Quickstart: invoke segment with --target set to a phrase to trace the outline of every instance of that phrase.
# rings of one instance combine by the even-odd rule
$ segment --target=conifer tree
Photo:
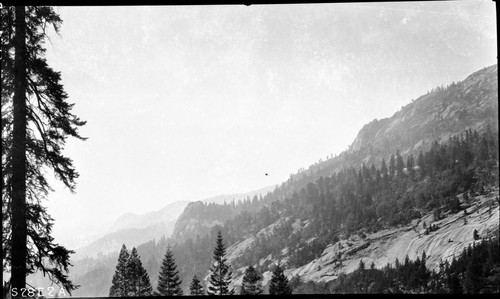
[[[292,291],[289,285],[289,282],[287,278],[284,274],[283,270],[280,265],[281,264],[277,264],[272,274],[272,277],[270,283],[269,290],[269,294],[274,295],[287,295],[292,293]]]
[[[232,274],[229,267],[226,263],[226,259],[225,257],[226,252],[221,232],[219,230],[217,237],[216,246],[213,253],[213,258],[214,260],[210,268],[210,277],[207,291],[209,295],[234,295],[234,290],[232,287],[230,290],[231,276]]]
[[[405,177],[404,171],[403,171],[405,167],[404,162],[401,155],[400,154],[399,149],[396,154],[396,169],[397,175],[400,179],[401,178]]]
[[[376,168],[374,164],[375,163],[372,163],[370,169],[371,176],[375,178],[377,169]]]
[[[394,178],[395,173],[396,169],[396,165],[395,158],[394,154],[391,154],[389,162],[389,176],[392,178]]]
[[[130,255],[124,243],[119,254],[118,263],[116,267],[115,273],[112,280],[112,285],[109,292],[109,297],[123,297],[128,296],[129,290],[129,284],[128,263]]]
[[[426,265],[427,257],[425,251],[423,251],[420,261],[421,261],[420,265],[417,271],[417,276],[421,283],[427,281],[428,277],[430,276],[430,272],[427,270]]]
[[[197,277],[198,276],[194,275],[191,282],[190,287],[190,295],[199,296],[204,295],[204,289],[201,283]]]
[[[258,295],[262,293],[263,292],[261,283],[262,277],[255,269],[251,264],[245,271],[240,292],[241,295]]]
[[[168,246],[164,258],[162,262],[157,290],[160,296],[182,296],[183,292],[180,286],[182,282],[179,277],[177,269],[170,246]]]
[[[406,165],[410,179],[413,180],[415,179],[414,160],[414,158],[412,154],[411,153],[407,159],[407,163]]]
[[[474,229],[473,236],[474,240],[479,240],[480,239],[477,229]]]
[[[358,270],[363,271],[365,270],[365,264],[361,258],[360,261],[358,265]]]
[[[419,155],[417,161],[417,163],[419,167],[420,178],[423,178],[426,174],[426,167],[424,157],[424,155],[421,150],[419,153]]]
[[[128,296],[149,296],[153,295],[153,291],[150,282],[149,277],[146,271],[143,267],[139,256],[135,247],[134,247],[131,252],[127,265],[128,277],[128,283],[130,288],[128,291]]]
[[[386,159],[382,159],[381,168],[381,172],[384,185],[384,188],[387,188],[389,183],[388,178],[389,175],[387,167],[385,160]]]
[[[68,279],[69,256],[74,252],[54,242],[52,235],[53,219],[42,204],[51,189],[46,177],[46,170],[52,170],[57,178],[74,193],[75,181],[78,176],[71,159],[62,154],[68,136],[83,140],[78,131],[78,127],[86,124],[71,112],[73,105],[67,102],[67,95],[60,81],[62,76],[47,65],[44,44],[47,34],[47,28],[53,27],[58,34],[62,21],[53,8],[45,6],[5,6],[0,9],[1,19],[0,25],[1,39],[1,66],[2,154],[2,248],[4,269],[10,269],[12,288],[26,288],[26,275],[39,271],[54,282],[63,286],[69,293],[78,287]]]

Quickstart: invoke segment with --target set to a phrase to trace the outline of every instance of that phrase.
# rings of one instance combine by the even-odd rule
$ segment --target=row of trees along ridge
[[[136,249],[133,247],[131,255],[128,252],[125,245],[123,245],[120,252],[115,272],[109,292],[109,297],[153,296],[182,296],[183,292],[180,286],[182,282],[179,278],[177,268],[170,246],[168,246],[162,262],[157,289],[157,291],[153,291],[148,275],[142,265]],[[218,232],[215,248],[213,252],[213,260],[208,281],[208,287],[206,291],[207,295],[234,295],[235,289],[231,286],[232,278],[232,273],[225,257],[226,251],[223,241],[222,234]],[[262,275],[256,271],[253,266],[249,266],[246,270],[240,290],[240,294],[245,295],[258,295],[263,293],[263,288],[261,283]],[[292,290],[280,264],[277,264],[273,272],[269,288],[269,294],[274,295],[282,295],[291,294]],[[191,295],[205,295],[204,287],[196,275],[193,275],[189,289]]]

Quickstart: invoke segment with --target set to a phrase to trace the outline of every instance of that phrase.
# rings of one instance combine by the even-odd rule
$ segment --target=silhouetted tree
[[[131,251],[127,266],[128,274],[128,282],[130,287],[128,295],[131,296],[149,296],[153,295],[153,291],[152,287],[150,283],[149,277],[146,271],[143,267],[139,256],[135,247]]]
[[[109,292],[109,297],[123,297],[128,296],[129,290],[130,290],[129,281],[128,266],[128,262],[130,255],[126,248],[125,244],[123,244],[121,250],[119,254],[118,262],[112,281],[112,285]]]
[[[284,274],[283,270],[280,265],[281,264],[277,264],[274,269],[272,275],[269,287],[269,294],[274,295],[287,295],[292,293],[292,291],[289,285],[289,282],[287,278]]]
[[[365,264],[361,258],[360,261],[358,265],[358,270],[362,271],[365,270]]]
[[[207,294],[212,295],[234,295],[234,289],[230,289],[231,277],[232,272],[226,262],[225,256],[226,252],[221,232],[219,230],[217,237],[216,246],[213,253],[213,262],[210,268],[210,276]]]
[[[474,228],[473,236],[474,240],[479,240],[480,238],[477,230],[475,229]]]
[[[26,275],[39,271],[70,292],[78,287],[68,279],[69,256],[74,252],[54,242],[51,232],[54,221],[41,203],[51,189],[46,178],[46,170],[53,170],[56,177],[73,192],[75,188],[75,180],[78,176],[71,159],[61,154],[68,136],[83,139],[79,134],[77,129],[86,123],[71,113],[72,105],[67,102],[67,95],[60,81],[61,75],[48,66],[45,57],[44,43],[47,36],[46,28],[52,26],[58,34],[62,21],[50,6],[6,6],[1,9],[1,30],[2,140],[2,223],[3,233],[2,248],[4,268],[10,268],[12,288],[26,288]]]
[[[183,292],[180,286],[182,282],[179,278],[176,264],[170,246],[168,246],[164,257],[162,263],[160,271],[158,284],[157,289],[158,294],[162,296],[179,296],[183,294]]]
[[[240,294],[243,295],[258,295],[262,293],[263,292],[261,283],[262,277],[255,269],[254,267],[250,265],[245,271],[244,277],[243,277],[241,289]]]
[[[191,282],[190,287],[190,295],[199,296],[204,295],[204,289],[196,275],[194,275]]]

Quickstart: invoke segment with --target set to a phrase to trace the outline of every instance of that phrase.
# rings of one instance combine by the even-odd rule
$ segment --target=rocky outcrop
[[[474,243],[481,241],[473,239],[473,233],[476,229],[480,236],[486,238],[493,235],[498,235],[499,223],[499,208],[498,201],[499,191],[497,187],[486,195],[482,195],[470,200],[471,204],[462,201],[462,208],[467,207],[467,213],[462,212],[444,215],[443,219],[435,220],[431,214],[423,216],[407,226],[382,230],[375,233],[366,234],[363,238],[357,235],[330,245],[324,250],[320,257],[301,267],[284,270],[289,279],[296,275],[300,276],[304,281],[311,280],[318,282],[336,279],[340,273],[350,273],[357,269],[361,260],[369,267],[373,261],[376,268],[381,268],[388,264],[394,264],[397,258],[402,263],[407,255],[412,260],[422,256],[424,250],[426,254],[426,266],[430,269],[437,270],[441,261],[450,260],[462,253],[463,249]],[[238,257],[238,252],[242,252],[251,245],[253,236],[248,240],[244,240],[233,245],[226,251],[229,262]],[[424,221],[428,226],[431,222],[438,228],[425,235]],[[264,275],[263,284],[267,284],[272,272],[266,271]],[[242,275],[235,277],[235,283],[240,282]],[[237,269],[236,273],[243,273],[245,269]],[[281,258],[281,262],[287,261]]]
[[[221,205],[212,203],[208,204],[198,201],[189,204],[177,220],[172,237],[178,242],[182,242],[188,239],[196,239],[197,236],[202,236],[208,233],[213,226],[217,225],[221,225],[227,220],[235,216],[237,212],[235,208],[232,204],[227,204]]]
[[[483,69],[471,75],[459,83],[453,83],[446,88],[440,87],[427,94],[422,96],[405,106],[391,117],[379,120],[375,120],[365,125],[360,131],[348,150],[349,152],[362,151],[366,153],[364,159],[367,160],[378,155],[394,153],[399,149],[404,154],[428,149],[434,141],[442,142],[457,134],[469,128],[481,131],[489,124],[498,128],[498,77],[497,64]]]

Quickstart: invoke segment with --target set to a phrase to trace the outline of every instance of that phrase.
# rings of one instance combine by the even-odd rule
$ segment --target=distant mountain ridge
[[[161,209],[156,211],[152,211],[144,214],[138,215],[134,213],[126,213],[119,217],[113,224],[110,228],[108,232],[115,232],[123,229],[136,228],[136,229],[148,227],[148,226],[163,222],[168,222],[176,219],[181,214],[184,209],[190,202],[188,201],[177,201],[167,205]]]
[[[209,198],[202,201],[192,202],[187,206],[177,221],[174,229],[172,233],[172,238],[179,242],[189,239],[196,239],[197,236],[201,236],[207,234],[214,225],[223,225],[224,221],[230,219],[239,213],[241,209],[236,209],[234,205],[244,202],[250,202],[256,197],[261,198],[268,193],[274,191],[278,185],[274,185],[247,192],[234,194],[221,195]]]
[[[79,259],[87,257],[94,257],[103,254],[109,253],[114,251],[123,244],[130,246],[135,246],[153,239],[158,239],[163,236],[168,237],[172,234],[177,219],[184,209],[190,202],[186,201],[177,201],[166,205],[166,206],[159,210],[139,215],[132,213],[126,213],[119,217],[111,226],[106,233],[92,242],[77,249],[74,259]]]
[[[223,204],[224,202],[229,203],[231,203],[234,199],[236,203],[239,200],[243,200],[247,198],[247,197],[252,198],[256,195],[258,196],[261,195],[263,196],[269,192],[273,191],[276,187],[278,185],[273,185],[265,187],[255,190],[241,193],[231,194],[225,194],[212,197],[202,200],[203,202],[212,203]]]
[[[105,235],[97,238],[90,243],[76,250],[75,259],[79,259],[87,257],[94,257],[102,254],[106,254],[114,251],[123,244],[129,246],[135,246],[153,239],[158,239],[162,237],[170,237],[177,227],[177,238],[192,237],[197,235],[206,233],[209,228],[217,224],[221,224],[226,220],[235,215],[234,209],[228,209],[224,210],[223,214],[213,214],[211,220],[203,221],[199,223],[196,219],[205,219],[208,215],[212,215],[212,207],[217,204],[230,203],[234,201],[243,200],[257,196],[264,195],[268,192],[272,191],[277,186],[269,186],[255,190],[242,193],[221,195],[194,202],[186,201],[178,201],[168,204],[161,209],[142,214],[137,214],[130,212],[124,214],[117,218],[110,227]],[[199,213],[200,208],[204,211],[204,215]],[[181,215],[185,215],[180,219],[177,218]],[[182,231],[178,227],[185,227]],[[184,233],[189,230],[189,234]]]
[[[173,231],[177,219],[153,224],[143,228],[129,228],[123,229],[109,233],[89,244],[76,250],[73,259],[77,260],[90,257],[96,257],[116,251],[119,248],[124,244],[129,247],[133,247],[154,239],[158,240],[163,237],[170,237]]]

